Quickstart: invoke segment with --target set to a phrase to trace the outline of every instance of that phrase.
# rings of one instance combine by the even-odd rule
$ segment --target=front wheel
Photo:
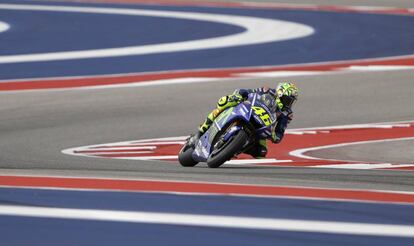
[[[194,150],[195,149],[187,145],[189,144],[187,142],[182,148],[179,153],[178,158],[181,165],[185,167],[193,167],[199,163],[197,162],[193,159],[192,154]]]
[[[211,168],[216,168],[220,166],[225,162],[229,160],[236,154],[240,151],[248,139],[248,135],[247,134],[244,130],[240,130],[236,135],[229,139],[226,143],[219,147],[219,149],[213,151],[212,155],[208,158],[207,163],[207,165]]]

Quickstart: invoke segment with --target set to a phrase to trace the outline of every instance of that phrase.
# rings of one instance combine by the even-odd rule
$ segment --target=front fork
[[[227,128],[230,128],[225,134],[223,138],[224,142],[226,142],[239,131],[244,129],[249,136],[249,140],[244,144],[242,149],[239,154],[244,152],[247,149],[251,147],[253,142],[255,141],[255,137],[251,134],[252,130],[248,128],[250,127],[240,124],[239,120],[234,122]]]
[[[227,130],[223,138],[224,141],[227,141],[234,135],[239,131],[243,128],[242,127],[239,123],[239,122],[235,121],[237,122],[233,122],[228,128],[230,130]]]

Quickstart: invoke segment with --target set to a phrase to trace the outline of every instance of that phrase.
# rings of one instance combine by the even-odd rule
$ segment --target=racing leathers
[[[218,102],[216,107],[207,117],[203,124],[200,125],[198,136],[200,136],[206,132],[213,122],[216,117],[227,108],[236,106],[237,105],[247,98],[250,93],[257,93],[261,95],[268,93],[276,99],[277,105],[275,114],[277,118],[277,123],[275,127],[272,127],[272,134],[271,141],[274,143],[278,143],[282,141],[284,134],[288,124],[293,116],[292,110],[289,108],[285,108],[280,102],[277,97],[276,90],[265,87],[254,89],[237,89],[233,94],[221,97]],[[262,158],[266,156],[267,152],[267,143],[266,139],[262,137],[258,137],[256,141],[256,145],[244,152],[256,158]]]

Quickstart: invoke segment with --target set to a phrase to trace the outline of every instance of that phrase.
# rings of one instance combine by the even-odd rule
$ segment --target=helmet
[[[277,98],[276,100],[278,105],[280,109],[291,109],[298,98],[298,95],[299,91],[297,87],[294,83],[290,82],[281,82],[283,83],[279,83],[276,89],[277,94]]]

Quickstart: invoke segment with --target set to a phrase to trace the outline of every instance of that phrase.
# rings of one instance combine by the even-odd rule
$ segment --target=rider
[[[199,139],[209,128],[217,116],[226,109],[237,105],[247,98],[249,93],[257,93],[261,95],[268,93],[276,98],[277,107],[276,108],[277,123],[275,127],[272,127],[272,134],[271,141],[274,143],[280,143],[283,138],[286,127],[293,117],[292,107],[297,99],[298,97],[298,89],[294,83],[288,82],[283,82],[278,84],[277,88],[273,89],[265,87],[254,89],[238,89],[231,95],[221,97],[218,102],[217,107],[207,117],[203,124],[201,124],[195,137],[195,139]],[[266,139],[259,138],[256,145],[247,151],[245,152],[256,158],[262,158],[266,156],[267,152],[267,146]]]

